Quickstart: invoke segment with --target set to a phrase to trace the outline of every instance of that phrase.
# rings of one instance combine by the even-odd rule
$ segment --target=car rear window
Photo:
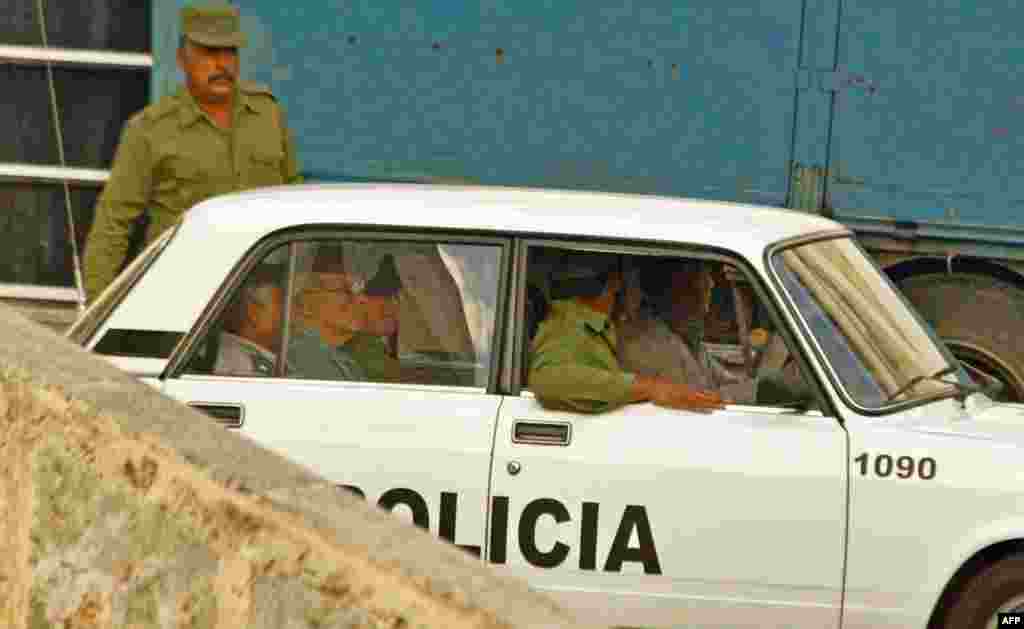
[[[80,345],[85,346],[124,298],[139,279],[144,275],[167,246],[180,226],[180,222],[160,236],[143,251],[79,317],[66,333],[67,338]]]

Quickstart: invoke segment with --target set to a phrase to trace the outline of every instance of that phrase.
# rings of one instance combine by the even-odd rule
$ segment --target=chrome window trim
[[[776,254],[791,248],[822,241],[849,238],[868,259],[873,261],[860,245],[852,231],[845,229],[836,229],[784,240],[770,246],[766,249],[764,263],[768,275],[783,298],[784,306],[796,320],[804,336],[809,340],[813,350],[832,384],[845,405],[858,414],[868,416],[879,416],[891,414],[951,397],[956,388],[951,386],[951,392],[935,394],[873,408],[866,407],[856,402],[847,389],[813,333],[807,321],[784,286],[773,264],[773,259]],[[878,269],[885,281],[890,281],[884,271]],[[903,295],[893,284],[892,289],[898,294]]]
[[[0,64],[9,65],[30,66],[49,65],[72,68],[129,69],[137,69],[150,70],[154,64],[153,55],[146,53],[120,52],[112,51],[54,47],[12,45],[0,45]]]
[[[44,302],[48,301],[55,302],[64,302],[78,304],[78,292],[75,288],[69,287],[9,283],[0,283],[0,298],[25,299]]]

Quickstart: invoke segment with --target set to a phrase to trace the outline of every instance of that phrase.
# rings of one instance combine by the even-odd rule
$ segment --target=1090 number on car
[[[918,478],[925,480],[931,480],[935,478],[937,471],[937,464],[934,458],[926,457],[918,459],[907,455],[896,457],[885,453],[874,455],[865,452],[853,459],[859,468],[860,475],[865,476],[873,475],[882,478],[894,476],[901,479]]]

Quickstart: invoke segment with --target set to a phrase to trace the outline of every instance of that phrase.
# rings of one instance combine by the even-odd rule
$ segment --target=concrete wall
[[[286,629],[360,627],[578,627],[565,612],[518,581],[498,578],[483,564],[444,542],[340,491],[306,470],[214,424],[207,418],[163,396],[10,309],[0,306],[0,624],[11,629],[118,627],[176,629],[243,627]]]
[[[77,305],[73,303],[49,301],[34,299],[0,298],[0,305],[8,306],[27,317],[31,320],[55,331],[62,332],[68,328],[74,321],[78,315]]]

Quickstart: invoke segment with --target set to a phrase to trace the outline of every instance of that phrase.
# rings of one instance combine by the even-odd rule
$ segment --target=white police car
[[[70,337],[170,395],[204,410],[226,424],[559,598],[587,620],[641,626],[816,627],[995,627],[997,612],[1024,606],[1024,427],[1024,408],[990,402],[840,226],[822,218],[794,212],[710,202],[572,192],[381,185],[339,185],[266,189],[204,201],[139,257],[69,330]],[[598,415],[547,410],[528,392],[530,338],[551,307],[551,279],[562,260],[580,250],[615,255],[636,301],[650,317],[673,317],[650,277],[642,277],[649,262],[687,258],[721,270],[704,332],[706,343],[693,351],[717,378],[760,386],[760,373],[785,367],[800,386],[701,415],[638,402]]]

